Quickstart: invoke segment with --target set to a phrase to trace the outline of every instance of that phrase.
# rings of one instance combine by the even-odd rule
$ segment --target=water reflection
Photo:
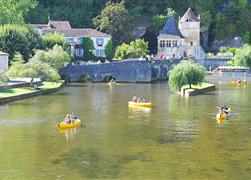
[[[64,134],[66,139],[66,141],[71,141],[69,140],[73,139],[77,132],[77,128],[75,127],[76,128],[63,129],[59,129],[59,133],[62,134]]]
[[[151,112],[151,108],[143,107],[128,107],[128,112],[129,118],[136,119],[136,120],[138,119],[143,120],[145,121],[149,119],[145,119],[145,118],[150,116]]]

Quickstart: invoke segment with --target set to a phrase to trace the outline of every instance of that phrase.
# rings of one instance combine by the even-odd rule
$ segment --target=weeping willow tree
[[[169,84],[171,88],[175,89],[180,90],[182,86],[187,85],[189,85],[189,88],[192,88],[192,84],[195,85],[197,85],[204,81],[205,71],[206,71],[204,67],[198,64],[191,61],[185,60],[183,60],[170,71],[169,78]]]

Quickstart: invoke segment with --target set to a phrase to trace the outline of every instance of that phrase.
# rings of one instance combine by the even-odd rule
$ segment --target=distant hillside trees
[[[24,24],[24,16],[26,16],[29,12],[29,10],[34,9],[37,5],[37,1],[35,0],[0,0],[0,24]]]

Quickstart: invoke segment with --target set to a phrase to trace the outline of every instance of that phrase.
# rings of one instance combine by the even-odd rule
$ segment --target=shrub
[[[57,70],[59,70],[64,67],[64,63],[66,62],[70,62],[70,55],[65,51],[64,51],[62,47],[58,45],[56,45],[51,49],[50,49],[47,51],[42,50],[38,50],[35,55],[32,59],[35,60],[47,63]]]

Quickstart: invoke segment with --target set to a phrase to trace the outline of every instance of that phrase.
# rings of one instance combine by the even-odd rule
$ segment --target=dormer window
[[[103,38],[97,38],[96,41],[97,46],[103,46],[104,41]]]

